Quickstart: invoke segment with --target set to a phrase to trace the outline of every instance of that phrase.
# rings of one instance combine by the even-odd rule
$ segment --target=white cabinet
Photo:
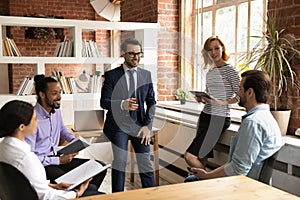
[[[82,37],[83,33],[98,30],[110,30],[112,34],[118,31],[133,31],[135,38],[142,42],[144,52],[144,56],[141,60],[142,67],[150,71],[151,71],[153,81],[156,92],[157,90],[157,38],[159,25],[155,23],[117,22],[82,20],[60,19],[39,18],[6,16],[0,16],[0,39],[4,39],[6,36],[6,27],[48,27],[68,29],[74,42],[74,57],[37,57],[27,56],[17,57],[3,56],[2,52],[3,46],[1,41],[0,44],[0,64],[34,64],[35,68],[35,74],[45,74],[45,64],[108,64],[115,66],[122,63],[123,59],[119,55],[119,51],[120,47],[119,38],[114,38],[110,39],[111,48],[111,54],[116,56],[110,57],[105,57],[89,58],[81,56]],[[99,103],[100,95],[90,94],[63,95],[63,102],[70,102],[71,104],[63,104],[62,107],[66,106],[74,109],[71,110],[98,109],[99,107]],[[0,106],[5,101],[12,98],[23,99],[31,102],[34,97],[30,97],[7,95],[0,95]]]

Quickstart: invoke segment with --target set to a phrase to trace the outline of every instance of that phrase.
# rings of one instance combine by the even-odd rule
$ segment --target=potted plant
[[[282,104],[281,101],[284,98],[281,98],[282,94],[287,94],[290,89],[295,89],[299,90],[299,86],[295,70],[293,65],[296,64],[296,60],[300,58],[300,48],[299,44],[300,38],[296,38],[293,34],[286,33],[286,29],[279,27],[275,16],[270,16],[267,21],[267,29],[260,38],[260,42],[246,55],[245,67],[248,67],[251,63],[254,64],[254,69],[261,70],[265,72],[270,76],[272,83],[272,93],[273,101],[271,104],[272,112],[276,120],[276,116],[280,127],[281,122],[283,122],[281,129],[282,134],[286,134],[287,129],[290,116],[290,109]],[[285,110],[285,116],[281,117],[281,114],[277,115],[279,110]],[[287,98],[285,95],[285,99]]]
[[[185,103],[188,98],[190,98],[191,95],[188,89],[184,88],[178,88],[175,93],[175,96],[178,101],[179,99],[181,104],[185,104]]]

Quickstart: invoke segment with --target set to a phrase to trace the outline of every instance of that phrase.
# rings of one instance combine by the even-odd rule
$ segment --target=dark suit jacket
[[[128,133],[130,132],[136,134],[139,129],[143,126],[148,126],[151,131],[152,123],[155,111],[155,105],[156,103],[154,90],[150,72],[146,70],[141,68],[137,68],[137,81],[136,96],[139,107],[137,111],[137,121],[133,122],[129,115],[129,111],[123,110],[121,108],[121,101],[129,98],[128,92],[128,88],[125,75],[124,69],[122,65],[121,66],[106,72],[104,75],[105,78],[101,93],[101,97],[100,104],[103,109],[107,109],[107,113],[106,118],[104,125],[104,132],[107,136],[109,138],[117,131],[121,130]],[[147,107],[145,109],[145,102]]]

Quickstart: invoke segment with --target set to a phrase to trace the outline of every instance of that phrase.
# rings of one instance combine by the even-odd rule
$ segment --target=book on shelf
[[[26,85],[29,79],[29,77],[25,77],[27,78],[24,78],[18,90],[17,91],[16,95],[22,95],[23,92],[25,87],[26,87]]]
[[[63,48],[61,57],[67,57],[65,56],[69,53],[67,53],[67,48],[69,41],[67,40],[66,39],[63,43]]]
[[[7,56],[14,56],[11,48],[10,47],[10,46],[7,39],[2,40],[4,41],[4,45],[7,53]]]
[[[72,57],[73,55],[73,41],[71,40],[65,39],[65,40],[56,44],[56,46],[53,56],[56,57]]]
[[[34,88],[34,78],[29,78],[28,82],[25,89],[23,93],[25,93],[22,95],[29,95],[33,94]]]
[[[78,136],[65,146],[64,146],[57,151],[58,156],[59,155],[64,154],[70,154],[78,152],[83,149],[91,145],[91,141],[88,141],[83,138],[84,137]]]
[[[75,77],[67,77],[68,82],[69,81],[71,88],[71,90],[73,94],[77,93],[77,89],[76,82],[74,78]]]
[[[82,40],[82,57],[100,57],[100,55],[98,47],[96,42],[91,40],[87,41],[88,40]]]
[[[3,48],[5,48],[5,51],[3,55],[8,56],[22,56],[22,55],[19,49],[13,39],[11,39],[7,37],[5,38],[7,39],[3,39]]]
[[[3,38],[2,43],[2,55],[5,56],[9,56],[7,50],[7,48],[5,44],[5,40]]]
[[[73,94],[77,93],[76,81],[75,80],[73,77],[66,77],[62,75],[62,72],[58,71],[52,71],[52,74],[59,83],[62,89],[63,94]]]
[[[58,57],[61,47],[61,43],[57,43],[56,46],[54,53],[54,57]]]
[[[27,78],[24,78],[18,90],[17,91],[16,95],[22,96],[25,95],[29,95],[33,94],[35,89],[34,86],[34,79],[30,77],[25,77]]]
[[[88,92],[91,93],[99,93],[101,90],[101,78],[103,78],[99,75],[95,75],[97,74],[93,75],[90,75],[89,79],[88,88]]]
[[[10,39],[10,40],[14,47],[17,53],[17,56],[22,56],[22,55],[14,40],[12,39]]]
[[[67,190],[71,190],[75,188],[82,183],[90,178],[91,178],[100,173],[111,166],[111,164],[104,165],[104,166],[100,163],[94,160],[90,160],[86,162],[70,171],[56,179],[55,180],[56,183],[61,183],[61,182],[65,183],[72,184],[71,186],[67,188]]]

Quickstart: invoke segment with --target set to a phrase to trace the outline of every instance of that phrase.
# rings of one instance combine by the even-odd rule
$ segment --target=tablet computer
[[[211,98],[206,92],[196,91],[190,91],[191,93],[198,97],[205,97],[209,99],[211,99]]]

